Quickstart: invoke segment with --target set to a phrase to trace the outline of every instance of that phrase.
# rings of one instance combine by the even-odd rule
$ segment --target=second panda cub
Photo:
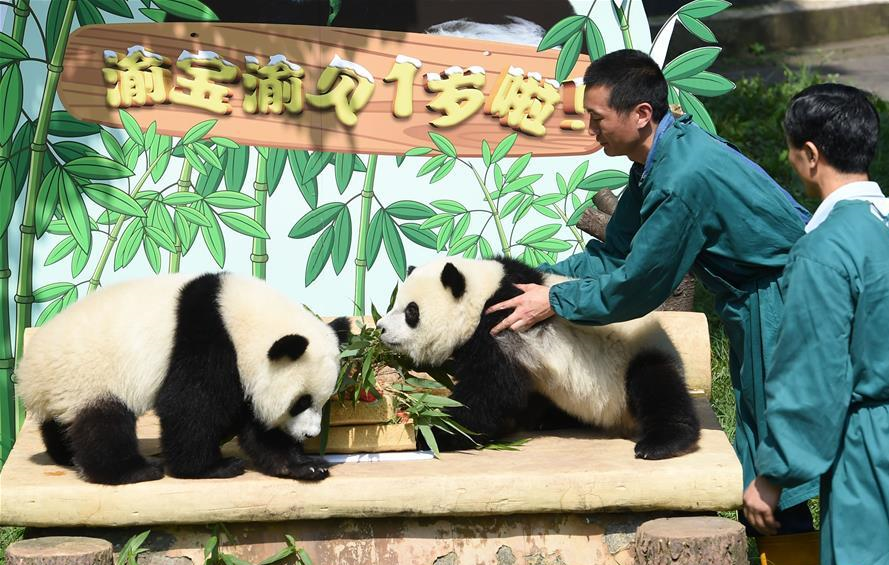
[[[694,450],[700,435],[700,426],[684,381],[684,373],[678,354],[663,329],[649,318],[605,326],[582,326],[554,316],[524,332],[507,331],[492,337],[490,330],[512,312],[507,310],[484,315],[487,307],[521,294],[515,284],[556,284],[566,278],[544,274],[512,259],[471,260],[451,258],[437,260],[411,271],[398,293],[394,307],[378,323],[384,343],[425,367],[446,367],[458,381],[451,396],[465,407],[447,410],[461,424],[480,435],[475,438],[485,444],[518,429],[541,429],[574,420],[637,438],[635,453],[638,458],[662,460]],[[435,438],[441,450],[470,449],[472,442],[461,435],[436,433]]]

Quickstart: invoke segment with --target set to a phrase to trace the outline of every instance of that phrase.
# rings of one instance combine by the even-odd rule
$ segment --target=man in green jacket
[[[649,313],[669,297],[689,270],[715,295],[715,307],[730,341],[730,369],[737,409],[735,448],[743,467],[745,486],[755,478],[754,450],[763,433],[765,367],[771,359],[783,305],[778,285],[790,248],[802,234],[808,213],[759,167],[733,147],[695,125],[688,114],[676,119],[668,112],[666,82],[656,62],[640,51],[620,50],[594,61],[585,73],[585,106],[590,115],[590,130],[608,156],[626,156],[633,161],[628,184],[607,227],[605,241],[590,240],[584,252],[542,269],[578,279],[551,286],[523,285],[524,294],[494,306],[489,311],[512,307],[515,311],[492,331],[525,330],[554,313],[576,323],[605,324],[629,320]],[[812,481],[782,492],[782,508],[791,508],[783,521],[787,532],[811,530],[811,518],[804,502],[817,493],[817,482]]]
[[[879,132],[879,115],[862,91],[845,85],[813,85],[793,98],[784,121],[790,161],[811,195],[824,199],[805,229],[807,234],[794,245],[782,283],[786,306],[766,384],[766,431],[757,450],[757,477],[744,494],[745,511],[750,522],[763,533],[775,534],[781,520],[772,513],[782,486],[787,488],[821,478],[821,564],[889,565],[889,347],[885,341],[889,321],[889,202],[875,182],[869,182],[868,169],[875,154]]]

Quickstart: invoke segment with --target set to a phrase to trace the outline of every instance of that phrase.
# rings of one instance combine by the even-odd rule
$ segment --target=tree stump
[[[637,529],[635,543],[636,565],[747,565],[747,542],[744,528],[740,523],[720,517],[681,517],[656,519],[644,523]]]
[[[39,538],[23,540],[13,543],[7,548],[5,556],[7,565],[113,565],[113,555],[111,543],[103,539],[83,537],[52,536]]]

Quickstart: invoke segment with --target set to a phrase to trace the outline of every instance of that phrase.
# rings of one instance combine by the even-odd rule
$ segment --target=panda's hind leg
[[[630,361],[626,376],[626,386],[629,408],[639,426],[639,440],[635,447],[635,457],[645,459],[663,459],[673,457],[693,450],[700,436],[700,425],[684,380],[680,362],[673,356],[657,350],[642,351]]]
[[[73,455],[73,461],[84,478],[90,482],[105,484],[126,484],[161,479],[164,475],[162,466],[158,463],[149,462],[138,452],[138,443],[135,431],[136,418],[133,412],[119,400],[112,398],[105,398],[81,410],[68,428],[67,436]]]
[[[41,423],[40,428],[42,438],[48,454],[56,464],[64,466],[73,466],[73,454],[69,443],[68,434],[68,430],[69,426],[62,424],[58,420],[51,418]]]

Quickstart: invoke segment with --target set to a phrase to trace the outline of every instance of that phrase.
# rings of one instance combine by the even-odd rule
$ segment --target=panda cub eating
[[[543,273],[512,259],[474,260],[451,258],[439,259],[411,271],[399,291],[393,308],[378,322],[382,341],[395,351],[408,355],[420,366],[447,369],[457,380],[451,397],[465,406],[447,410],[456,421],[479,435],[474,438],[481,443],[492,442],[517,429],[542,429],[556,427],[571,419],[638,439],[634,449],[637,459],[667,459],[694,450],[700,435],[700,426],[684,381],[683,369],[676,350],[661,326],[647,318],[606,326],[582,326],[554,316],[524,332],[507,331],[491,337],[490,330],[512,312],[508,309],[484,315],[486,308],[522,293],[514,284],[557,284],[567,278]],[[442,451],[472,448],[472,442],[461,435],[436,432],[435,440]]]
[[[320,432],[322,408],[334,391],[339,371],[339,346],[349,333],[349,322],[344,317],[327,324],[262,281],[230,274],[176,275],[153,277],[114,285],[92,294],[57,315],[32,337],[17,372],[18,390],[30,415],[38,421],[49,456],[60,465],[73,465],[88,482],[122,484],[160,479],[165,475],[162,464],[145,459],[139,452],[135,430],[137,417],[153,408],[160,421],[163,455],[169,475],[185,478],[228,478],[245,472],[243,460],[221,456],[220,445],[234,436],[259,471],[268,475],[317,481],[329,475],[325,460],[304,455],[300,441]]]

